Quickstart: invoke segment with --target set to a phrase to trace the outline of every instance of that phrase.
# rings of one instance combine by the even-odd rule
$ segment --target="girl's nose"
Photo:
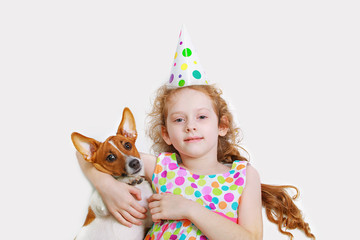
[[[186,132],[195,131],[196,131],[196,128],[194,127],[190,127],[192,128],[187,127],[186,130]]]
[[[197,130],[195,125],[192,123],[188,123],[186,126],[186,132],[195,131]]]

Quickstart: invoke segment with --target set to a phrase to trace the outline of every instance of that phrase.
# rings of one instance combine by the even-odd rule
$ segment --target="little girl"
[[[239,155],[231,141],[236,136],[236,130],[233,126],[232,117],[219,93],[213,86],[199,85],[173,89],[165,86],[160,89],[151,114],[153,118],[150,128],[154,130],[149,134],[155,143],[155,148],[166,152],[159,155],[152,180],[157,193],[150,198],[149,205],[154,223],[152,228],[145,239],[156,239],[160,236],[165,239],[261,239],[262,235],[261,194],[261,189],[259,177],[255,169],[244,158]],[[173,194],[165,194],[169,192]]]
[[[262,239],[262,204],[265,208],[269,220],[277,224],[280,231],[289,236],[293,236],[281,228],[292,229],[298,228],[304,231],[308,237],[314,238],[307,223],[303,221],[301,213],[285,190],[286,186],[279,186],[261,185],[258,173],[239,152],[236,144],[238,129],[234,127],[233,118],[219,90],[210,85],[193,85],[180,88],[169,88],[165,86],[160,88],[151,113],[152,120],[149,133],[154,143],[154,150],[161,153],[157,158],[147,154],[140,154],[145,164],[146,177],[152,180],[156,193],[148,201],[154,224],[145,239]],[[141,197],[137,189],[114,180],[109,176],[99,172],[80,159],[80,164],[83,170],[99,191],[111,213],[124,225],[132,226],[128,223],[141,224],[136,218],[143,218],[145,211],[133,200],[132,193],[137,199]]]
[[[220,90],[205,81],[201,83],[186,83],[183,74],[176,73],[171,75],[169,83],[159,89],[150,115],[151,119],[149,130],[149,135],[154,143],[153,148],[158,157],[147,154],[140,154],[145,166],[145,175],[152,182],[155,193],[149,200],[149,207],[154,224],[146,236],[145,240],[170,239],[190,240],[201,239],[262,239],[262,206],[265,207],[268,219],[278,225],[279,231],[291,237],[293,235],[285,230],[297,228],[304,231],[308,237],[315,239],[308,225],[303,219],[301,213],[285,190],[288,187],[297,188],[290,186],[274,186],[261,184],[258,173],[238,151],[238,130],[235,126],[232,115],[229,110]],[[109,210],[119,222],[129,227],[133,224],[141,224],[139,219],[144,218],[146,210],[134,201],[141,198],[139,191],[134,187],[118,182],[111,177],[98,171],[86,162],[79,158],[80,165],[85,174],[98,190]],[[175,59],[181,53],[187,59],[186,63],[176,62],[173,66],[179,66],[182,71],[188,69],[188,63],[194,62],[198,68],[198,61],[188,60],[192,53],[191,48],[184,47],[175,55]],[[198,80],[204,78],[201,71],[191,69],[192,77]],[[181,38],[179,45],[189,42],[189,38]]]

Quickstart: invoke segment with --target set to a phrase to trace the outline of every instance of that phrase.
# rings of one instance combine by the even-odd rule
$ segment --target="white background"
[[[250,161],[260,173],[262,182],[272,184],[292,184],[300,188],[301,194],[298,204],[318,239],[354,239],[358,234],[358,197],[359,179],[358,175],[360,122],[359,111],[360,18],[358,1],[189,1],[75,1],[15,1],[0,2],[0,46],[1,162],[0,173],[1,239],[73,239],[83,223],[92,187],[79,169],[70,135],[74,130],[102,141],[116,131],[124,106],[130,107],[135,115],[139,132],[138,149],[144,152],[150,152],[150,142],[145,135],[145,122],[155,90],[168,79],[181,25],[185,24],[198,51],[201,62],[211,81],[218,83],[232,107],[244,136],[243,144],[250,154]],[[264,240],[286,239],[264,216]],[[306,239],[300,231],[293,231],[296,239]]]

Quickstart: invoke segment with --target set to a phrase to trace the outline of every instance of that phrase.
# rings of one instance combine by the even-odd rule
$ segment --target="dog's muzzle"
[[[136,170],[140,169],[141,165],[139,160],[138,159],[134,159],[130,161],[129,166],[130,168]]]
[[[139,172],[141,170],[142,166],[142,165],[139,159],[133,159],[129,161],[128,166],[129,168],[131,173],[129,174],[135,174]]]

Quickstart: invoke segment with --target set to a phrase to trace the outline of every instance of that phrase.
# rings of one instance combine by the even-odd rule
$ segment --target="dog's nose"
[[[131,168],[135,170],[136,170],[140,168],[140,163],[138,159],[134,159],[130,161],[129,166]]]

